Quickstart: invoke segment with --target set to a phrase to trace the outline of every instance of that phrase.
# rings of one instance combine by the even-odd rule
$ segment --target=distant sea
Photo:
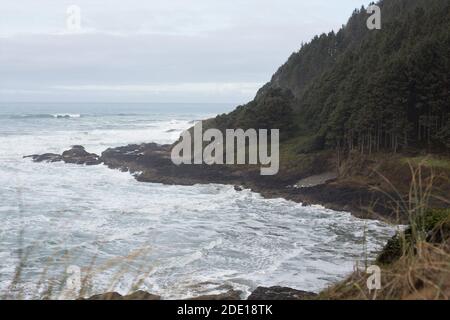
[[[230,288],[242,290],[245,295],[258,286],[280,285],[310,291],[318,291],[330,284],[344,278],[352,269],[356,261],[364,259],[364,233],[367,238],[367,255],[372,256],[394,232],[393,228],[380,222],[357,219],[348,213],[328,210],[318,206],[307,207],[281,199],[265,199],[251,191],[236,192],[232,186],[217,185],[171,186],[137,182],[130,174],[98,166],[89,167],[57,163],[34,163],[22,156],[50,152],[60,153],[73,145],[84,145],[89,152],[100,153],[108,147],[147,142],[170,143],[176,140],[181,132],[200,120],[233,110],[231,104],[187,104],[9,103],[0,103],[0,297],[6,293],[21,298],[41,298],[49,288],[56,299],[64,289],[69,265],[79,267],[83,276],[90,273],[88,294],[117,291],[123,294],[132,289],[140,288],[168,299],[223,292]],[[21,265],[21,274],[17,276],[17,265]]]

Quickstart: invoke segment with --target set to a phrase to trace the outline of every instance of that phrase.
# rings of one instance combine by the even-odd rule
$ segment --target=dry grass
[[[94,294],[92,290],[92,281],[96,275],[110,271],[112,272],[109,282],[103,292],[113,291],[118,285],[122,277],[130,274],[134,277],[128,294],[134,293],[142,287],[144,279],[151,273],[152,268],[147,265],[145,257],[151,248],[143,248],[133,251],[126,256],[114,258],[100,264],[96,264],[97,256],[93,256],[89,264],[85,267],[80,268],[79,286],[69,286],[71,274],[67,272],[73,263],[69,253],[65,253],[59,264],[55,264],[55,257],[49,257],[39,277],[35,290],[32,292],[25,292],[24,287],[26,283],[23,279],[23,273],[26,268],[31,248],[24,253],[19,250],[19,262],[16,268],[13,279],[8,287],[1,296],[1,300],[20,300],[24,299],[51,300],[69,300],[88,297]],[[59,268],[62,266],[65,271],[58,275],[54,276],[50,276],[50,270],[53,268]],[[141,258],[142,263],[136,268],[130,268],[131,263],[139,258]]]
[[[450,297],[450,244],[447,240],[447,243],[437,246],[426,242],[417,243],[415,247],[418,253],[405,255],[391,265],[381,266],[382,272],[382,289],[369,291],[366,284],[368,276],[364,271],[360,270],[355,271],[352,275],[342,282],[327,289],[322,292],[319,297],[321,299],[344,300],[367,300],[376,299],[380,300],[443,299],[448,300]]]
[[[423,169],[428,163],[409,163],[412,178],[409,192],[406,197],[386,178],[380,173],[380,177],[390,186],[390,190],[377,190],[391,198],[393,205],[392,209],[397,213],[398,218],[406,216],[409,221],[409,227],[405,232],[401,232],[396,236],[400,246],[399,257],[388,263],[384,264],[377,262],[381,268],[382,286],[381,290],[371,290],[367,289],[368,274],[358,268],[345,280],[326,289],[319,295],[319,299],[346,300],[409,300],[413,299],[440,300],[448,300],[450,296],[450,209],[432,211],[429,206],[430,200],[435,197],[433,186],[436,177],[433,172],[424,178]],[[440,199],[445,203],[450,203],[447,199]],[[432,212],[439,212],[439,218],[436,213],[433,217]]]

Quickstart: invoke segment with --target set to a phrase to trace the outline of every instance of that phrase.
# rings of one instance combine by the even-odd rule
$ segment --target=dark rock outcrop
[[[140,173],[135,175],[138,181],[169,184],[186,185],[216,183],[228,183],[232,184],[236,181],[237,177],[232,174],[232,167],[223,165],[209,166],[204,164],[200,165],[188,165],[184,164],[178,166],[174,164],[171,159],[171,145],[160,145],[152,143],[138,145],[129,145],[124,147],[112,148],[105,150],[102,154],[101,159],[109,168],[116,169],[133,173]]]
[[[120,294],[116,292],[110,292],[102,294],[95,295],[90,297],[87,299],[80,299],[83,300],[161,300],[161,296],[151,294],[144,291],[137,291],[133,293],[128,295],[123,296]]]
[[[80,164],[91,165],[97,165],[101,163],[103,161],[101,161],[99,156],[93,153],[88,153],[83,146],[77,146],[79,145],[75,146],[74,146],[70,149],[62,153],[62,160],[66,163]]]
[[[298,290],[293,289],[284,287],[275,286],[273,287],[259,287],[251,293],[247,300],[260,300],[264,301],[265,300],[309,300],[314,299],[317,295],[314,293]]]
[[[62,156],[57,154],[51,153],[44,153],[46,154],[38,155],[32,155],[22,157],[24,158],[30,158],[35,162],[57,162],[62,161]]]
[[[236,300],[241,300],[241,296],[242,292],[237,290],[232,289],[224,293],[219,294],[215,295],[205,295],[189,299],[188,300],[212,301],[219,300],[217,301]]]
[[[125,296],[124,295],[123,300],[161,300],[161,297],[157,295],[151,294],[147,292],[141,290]]]
[[[81,298],[80,300],[148,300],[161,300],[160,296],[156,295],[140,290],[128,295],[124,296],[116,292],[110,292],[102,294],[95,295],[90,297],[86,299]],[[232,289],[228,291],[220,294],[212,295],[205,295],[192,298],[186,300],[209,301],[236,300],[240,300],[242,292]]]
[[[123,300],[123,296],[116,292],[107,292],[109,293],[99,294],[95,295],[88,298],[87,299],[81,298],[78,300]]]
[[[160,145],[153,143],[147,143],[149,144],[130,145],[114,148],[109,148],[102,153],[101,158],[105,165],[112,169],[118,169],[125,171],[135,172],[147,169],[163,167],[173,165],[170,159],[170,145]]]
[[[34,155],[24,156],[24,158],[31,158],[35,162],[58,162],[63,161],[66,163],[78,164],[83,165],[97,165],[103,162],[98,155],[93,153],[88,153],[83,146],[76,145],[70,149],[63,152],[62,155],[51,153],[47,153],[40,155]]]

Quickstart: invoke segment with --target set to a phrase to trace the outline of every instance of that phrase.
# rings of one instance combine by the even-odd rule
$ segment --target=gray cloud
[[[316,34],[336,29],[344,23],[353,9],[361,5],[361,0],[347,0],[337,3],[321,0],[313,3],[298,0],[272,1],[265,0],[221,1],[199,0],[195,1],[177,0],[162,3],[154,1],[76,1],[82,11],[82,30],[78,33],[68,32],[65,28],[65,9],[73,2],[44,0],[38,2],[29,0],[4,4],[0,13],[0,101],[127,101],[204,102],[244,102],[252,98],[256,91],[300,44]]]

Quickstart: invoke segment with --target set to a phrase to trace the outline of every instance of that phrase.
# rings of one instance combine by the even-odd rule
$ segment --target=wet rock
[[[57,162],[62,161],[62,156],[57,154],[51,153],[44,153],[46,154],[38,155],[32,155],[22,157],[24,158],[30,158],[35,162]]]
[[[157,295],[151,294],[147,292],[140,290],[141,291],[137,291],[129,295],[124,296],[123,299],[124,300],[161,300],[161,297]]]
[[[109,293],[100,294],[92,296],[85,300],[123,300],[123,296],[116,292],[107,292]]]
[[[247,300],[310,300],[318,296],[314,293],[298,290],[293,289],[284,287],[275,286],[273,287],[259,287],[251,293]]]
[[[133,293],[124,296],[116,292],[109,292],[101,294],[94,295],[86,299],[81,298],[78,300],[148,300],[146,301],[155,300],[161,300],[161,297],[144,291],[137,291]],[[237,300],[241,300],[241,296],[242,292],[235,290],[230,290],[221,294],[213,295],[205,295],[193,298],[186,300],[208,301]]]
[[[97,155],[93,153],[88,153],[83,146],[80,146],[76,145],[78,146],[73,146],[70,150],[64,151],[62,155],[62,160],[66,163],[80,164],[91,165],[97,165],[101,163],[100,157]]]
[[[64,151],[62,155],[51,153],[47,153],[40,155],[34,155],[24,156],[24,158],[31,158],[35,162],[56,162],[63,161],[66,163],[80,164],[87,165],[99,165],[102,161],[99,156],[93,153],[88,153],[83,146],[77,145],[66,151]]]
[[[237,290],[229,290],[227,292],[215,295],[205,295],[189,299],[188,300],[212,301],[215,300],[221,301],[230,300],[241,300],[241,296],[242,292]]]
[[[123,296],[120,294],[116,292],[110,292],[102,294],[95,295],[85,300],[161,300],[161,297],[157,295],[154,295],[144,291],[137,291],[133,293],[132,294]],[[85,299],[80,299],[83,300]]]
[[[234,188],[235,191],[240,192],[244,190],[245,189],[241,186],[235,185]]]

